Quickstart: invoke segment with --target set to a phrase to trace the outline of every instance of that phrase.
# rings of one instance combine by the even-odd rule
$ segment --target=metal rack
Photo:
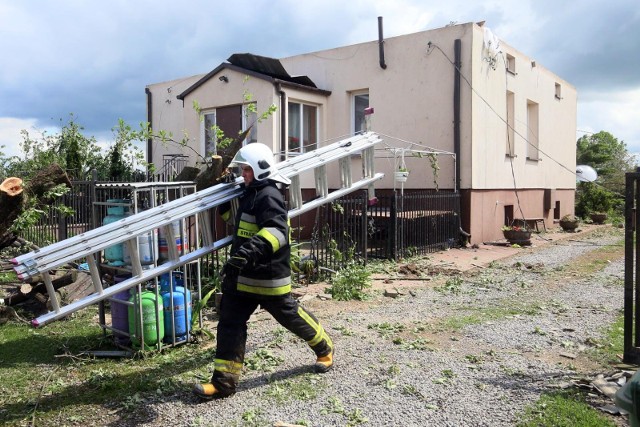
[[[185,310],[189,314],[194,298],[201,299],[200,258],[163,275],[168,277],[168,299],[161,290],[161,281],[157,276],[130,289],[119,292],[111,297],[99,302],[99,324],[105,332],[110,331],[117,347],[131,350],[136,342],[138,347],[148,350],[181,344],[189,341],[190,317],[186,319],[186,335],[176,335],[176,310]],[[133,215],[194,193],[196,190],[194,182],[154,182],[150,183],[96,183],[95,199],[93,206],[93,224],[103,225],[109,209],[121,207],[123,211],[122,217]],[[143,269],[154,268],[168,258],[168,246],[172,243],[160,227],[149,232],[143,242],[138,237],[138,251]],[[126,243],[121,243],[123,258],[119,263],[108,262],[104,255],[108,248],[103,253],[100,264],[101,275],[105,282],[115,285],[132,276],[132,267]],[[196,235],[197,219],[195,215],[177,220],[174,231],[178,254],[183,255],[190,251],[189,242],[189,234]],[[145,312],[142,306],[145,289],[154,293],[156,304],[154,326],[158,337],[153,345],[147,345],[148,337],[145,336]],[[184,307],[174,306],[174,281],[177,274],[182,276]],[[171,322],[168,326],[164,316],[171,316]],[[171,302],[167,307],[164,303],[165,297]],[[129,325],[132,321],[136,327]]]

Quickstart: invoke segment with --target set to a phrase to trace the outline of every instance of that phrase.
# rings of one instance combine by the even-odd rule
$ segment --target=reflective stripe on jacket
[[[291,291],[290,251],[289,236],[290,231],[287,213],[282,196],[273,181],[254,181],[246,188],[240,198],[235,220],[235,227],[230,256],[239,255],[247,258],[248,264],[239,274],[236,285],[236,291],[267,296],[275,296],[287,294]],[[231,210],[231,204],[225,204],[220,207],[223,219],[229,218]]]

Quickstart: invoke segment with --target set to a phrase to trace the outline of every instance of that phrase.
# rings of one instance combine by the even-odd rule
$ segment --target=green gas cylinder
[[[135,303],[128,307],[129,332],[134,347],[140,348],[141,337],[143,336],[145,350],[152,349],[158,342],[164,338],[164,315],[162,302],[162,298],[156,298],[156,293],[152,291],[143,291],[140,295],[136,292],[128,301]],[[137,316],[141,304],[142,308],[142,316]],[[140,330],[140,318],[142,322],[142,327]]]

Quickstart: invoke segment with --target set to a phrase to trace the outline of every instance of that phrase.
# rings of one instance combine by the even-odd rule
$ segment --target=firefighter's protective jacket
[[[255,180],[244,188],[244,192],[239,199],[239,204],[235,219],[235,227],[230,256],[239,256],[245,258],[248,263],[237,277],[234,289],[224,290],[263,296],[278,296],[288,294],[291,290],[290,249],[290,232],[287,212],[280,192],[273,181],[269,180],[259,181]],[[233,219],[232,214],[231,203],[221,204],[221,214],[223,219],[228,222]]]

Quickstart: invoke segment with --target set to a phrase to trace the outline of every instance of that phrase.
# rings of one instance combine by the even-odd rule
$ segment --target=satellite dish
[[[596,170],[591,167],[587,165],[578,165],[576,168],[576,172],[577,180],[581,182],[592,182],[596,180],[598,176]]]

